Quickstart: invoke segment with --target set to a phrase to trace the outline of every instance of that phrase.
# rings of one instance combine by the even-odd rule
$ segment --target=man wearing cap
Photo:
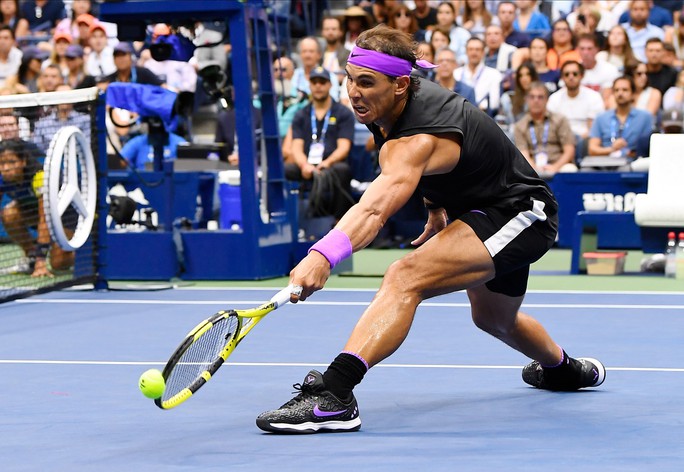
[[[353,114],[344,106],[333,100],[330,94],[332,84],[330,72],[319,66],[310,71],[311,103],[300,110],[295,114],[292,124],[292,152],[294,162],[285,163],[285,175],[288,180],[318,182],[329,182],[332,189],[331,195],[326,196],[325,200],[315,200],[318,195],[311,195],[310,206],[315,210],[312,216],[321,216],[332,215],[339,219],[353,203],[343,195],[350,192],[351,172],[347,160],[353,142],[354,124]]]
[[[163,86],[164,82],[151,71],[142,67],[135,66],[132,58],[134,51],[130,43],[125,42],[121,42],[114,47],[113,55],[116,71],[105,78],[105,83],[118,82],[127,82],[143,84]]]
[[[113,52],[113,48],[108,45],[108,40],[106,28],[102,23],[96,22],[89,28],[89,45],[91,49],[86,60],[85,67],[88,74],[99,80],[103,79],[116,71],[116,67],[114,63]]]
[[[303,301],[324,287],[334,266],[372,242],[389,218],[401,209],[418,190],[429,212],[423,233],[411,243],[420,246],[389,266],[379,290],[355,326],[343,349],[323,374],[313,369],[297,387],[297,396],[276,409],[258,415],[255,424],[264,431],[283,433],[312,433],[326,431],[357,431],[361,426],[359,407],[353,392],[370,368],[392,355],[407,337],[418,306],[426,299],[466,289],[470,304],[470,314],[476,326],[535,361],[522,370],[523,381],[540,389],[568,391],[601,385],[605,377],[605,367],[595,359],[573,359],[553,340],[538,321],[519,311],[526,292],[530,265],[553,247],[557,231],[558,204],[549,188],[495,122],[462,97],[424,79],[410,76],[412,68],[436,67],[417,58],[413,37],[381,24],[359,35],[346,66],[348,95],[357,120],[370,128],[379,152],[380,173],[355,204],[326,236],[318,240],[290,274],[292,302]],[[399,412],[403,416],[414,413],[405,409]]]
[[[4,86],[6,79],[11,76],[17,74],[22,58],[22,52],[14,46],[15,40],[14,34],[11,27],[8,25],[2,25],[0,28],[0,87]]]

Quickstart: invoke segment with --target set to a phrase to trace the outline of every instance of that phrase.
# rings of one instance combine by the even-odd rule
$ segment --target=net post
[[[99,93],[97,100],[96,117],[97,141],[98,145],[97,150],[96,162],[98,173],[97,226],[97,246],[95,266],[96,265],[94,288],[96,290],[108,290],[106,262],[107,230],[107,221],[108,207],[107,203],[108,183],[108,163],[106,147],[107,140],[106,119],[106,108],[105,93]]]

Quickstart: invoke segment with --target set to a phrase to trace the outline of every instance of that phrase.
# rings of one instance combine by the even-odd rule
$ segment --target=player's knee
[[[422,299],[422,294],[428,289],[422,286],[425,279],[419,274],[419,267],[415,264],[414,259],[410,254],[392,263],[386,272],[384,278],[383,285],[391,287],[408,296],[413,296],[417,298],[419,303]]]
[[[499,338],[506,337],[512,327],[511,323],[494,314],[473,311],[471,316],[476,327],[487,333]]]

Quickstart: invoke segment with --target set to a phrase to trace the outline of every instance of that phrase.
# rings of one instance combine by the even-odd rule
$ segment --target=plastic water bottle
[[[665,255],[665,276],[673,279],[676,275],[676,265],[677,251],[678,247],[675,232],[669,232],[668,235],[667,245]]]
[[[684,232],[680,232],[678,236],[678,243],[676,251],[676,278],[679,279],[684,280]]]

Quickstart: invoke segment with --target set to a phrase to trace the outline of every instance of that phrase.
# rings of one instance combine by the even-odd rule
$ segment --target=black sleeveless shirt
[[[547,215],[557,214],[557,203],[549,187],[538,175],[494,120],[459,95],[427,80],[420,79],[420,89],[411,96],[401,115],[385,139],[375,122],[367,126],[372,133],[378,150],[389,140],[420,134],[436,135],[446,133],[455,133],[460,135],[462,143],[460,160],[454,169],[447,173],[420,177],[418,189],[427,199],[445,208],[452,220],[466,212],[492,207],[527,210],[531,199],[543,201],[546,205],[544,210]]]

